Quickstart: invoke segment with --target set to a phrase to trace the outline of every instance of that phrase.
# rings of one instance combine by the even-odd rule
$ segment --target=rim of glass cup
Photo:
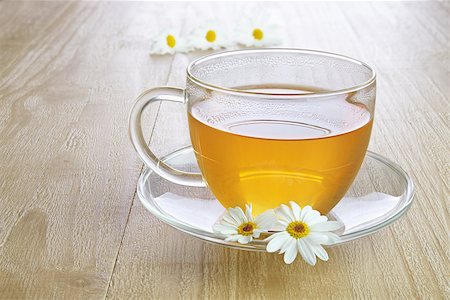
[[[242,96],[281,98],[304,98],[319,97],[334,96],[358,91],[365,88],[373,83],[376,79],[376,73],[373,67],[362,61],[346,56],[334,53],[309,49],[287,48],[261,48],[257,49],[246,49],[227,51],[211,54],[197,59],[190,63],[187,68],[187,77],[196,84],[207,89],[235,95],[238,96]],[[204,81],[192,74],[192,69],[196,66],[202,63],[213,59],[241,54],[254,53],[299,53],[315,55],[326,57],[331,57],[351,62],[366,68],[372,73],[369,79],[359,84],[343,89],[322,91],[305,94],[281,94],[262,92],[249,91],[236,89],[215,85]]]

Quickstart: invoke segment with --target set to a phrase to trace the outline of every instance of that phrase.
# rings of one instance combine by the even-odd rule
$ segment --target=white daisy
[[[252,207],[251,204],[246,206],[245,214],[240,207],[229,208],[221,220],[213,226],[213,232],[226,236],[225,241],[230,242],[238,242],[242,244],[246,244],[250,242],[255,238],[259,238],[261,233],[265,232],[266,234],[277,220],[273,210],[269,210],[259,215],[254,220],[252,216]]]
[[[244,15],[241,19],[241,21],[235,30],[237,37],[239,43],[247,47],[254,47],[273,46],[280,45],[283,40],[282,20],[278,18],[270,11],[262,9],[258,11],[253,11],[251,15],[250,14]]]
[[[169,29],[168,29],[161,32],[152,38],[150,44],[150,54],[172,54],[176,52],[187,52],[187,45],[184,38],[181,37],[178,31]]]
[[[295,260],[298,252],[309,265],[316,265],[316,256],[324,261],[328,261],[328,254],[321,245],[329,245],[334,243],[339,240],[338,236],[330,231],[336,231],[343,226],[340,222],[332,221],[328,221],[327,217],[322,215],[317,211],[312,209],[311,206],[306,206],[302,209],[296,203],[291,201],[290,204],[291,208],[283,204],[275,210],[278,220],[273,229],[283,231],[276,233],[265,239],[265,241],[269,241],[266,248],[267,252],[275,252],[279,250],[280,254],[284,253],[284,263],[289,264]]]
[[[217,49],[224,48],[230,45],[227,31],[225,26],[221,26],[217,23],[212,21],[206,21],[198,26],[189,36],[189,46],[196,49],[203,50],[211,49],[215,50]]]

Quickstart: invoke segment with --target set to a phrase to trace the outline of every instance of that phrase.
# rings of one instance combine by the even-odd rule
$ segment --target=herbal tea
[[[209,99],[193,104],[188,117],[191,138],[196,157],[204,178],[212,192],[225,207],[243,206],[252,202],[254,215],[292,200],[302,206],[309,205],[323,214],[328,213],[345,194],[356,175],[364,158],[370,136],[372,124],[372,116],[365,106],[359,103],[353,103],[343,95],[319,99],[310,98],[306,100],[300,99],[269,101],[259,99],[231,97],[224,98],[212,92]],[[266,85],[258,87],[246,87],[246,90],[259,91],[270,91],[278,94],[303,93],[316,92],[308,88],[270,86]]]

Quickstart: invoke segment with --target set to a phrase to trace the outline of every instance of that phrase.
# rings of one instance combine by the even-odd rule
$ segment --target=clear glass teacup
[[[164,178],[178,184],[190,186],[202,186],[206,184],[224,207],[244,207],[246,203],[252,203],[254,215],[294,200],[301,206],[310,205],[323,214],[327,213],[341,200],[353,181],[360,167],[366,152],[370,137],[374,114],[376,90],[375,72],[371,67],[360,61],[340,55],[317,51],[294,49],[256,49],[224,52],[203,57],[188,65],[186,88],[160,87],[146,91],[139,97],[130,114],[129,127],[131,140],[138,154],[148,167]],[[173,101],[186,103],[190,136],[201,173],[189,173],[175,169],[158,159],[148,147],[142,134],[141,115],[144,108],[149,104],[158,101]]]

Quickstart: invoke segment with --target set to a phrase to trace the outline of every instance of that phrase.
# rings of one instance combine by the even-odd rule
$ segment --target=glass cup
[[[293,200],[301,206],[310,205],[323,214],[327,213],[341,200],[353,181],[360,167],[366,152],[370,137],[374,114],[376,90],[375,72],[370,66],[357,60],[340,55],[318,51],[294,49],[254,49],[224,52],[197,59],[188,66],[186,88],[160,87],[146,91],[140,95],[130,113],[129,128],[132,143],[145,164],[162,177],[177,184],[192,186],[207,186],[225,208],[244,205],[251,202],[255,215]],[[175,169],[159,159],[148,147],[142,133],[141,116],[143,110],[147,105],[159,101],[174,101],[186,104],[191,141],[201,173],[190,173]]]

